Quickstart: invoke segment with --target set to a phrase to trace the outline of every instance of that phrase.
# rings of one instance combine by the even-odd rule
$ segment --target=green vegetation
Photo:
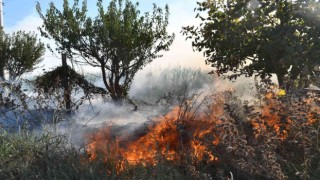
[[[62,179],[81,179],[85,180],[94,179],[163,179],[182,179],[188,177],[182,175],[179,172],[178,167],[171,167],[168,165],[160,164],[155,167],[149,168],[141,166],[131,167],[127,164],[125,171],[120,174],[116,172],[116,167],[113,161],[106,162],[99,159],[91,162],[83,149],[78,150],[69,143],[67,141],[63,136],[55,136],[48,134],[41,135],[19,134],[8,134],[2,131],[0,134],[0,179],[22,179],[41,179],[45,180]]]
[[[153,13],[147,13],[143,16],[140,15],[140,11],[137,9],[138,3],[134,5],[131,1],[125,0],[112,0],[105,11],[102,0],[98,0],[97,6],[98,10],[98,16],[93,19],[87,16],[87,5],[85,0],[80,8],[79,4],[79,0],[75,0],[72,7],[69,6],[69,0],[64,0],[62,12],[51,3],[49,8],[44,15],[38,2],[37,6],[37,10],[44,23],[40,29],[42,36],[55,40],[58,52],[67,53],[71,58],[75,55],[79,55],[83,58],[83,62],[77,58],[76,62],[85,63],[94,67],[98,67],[101,69],[102,79],[107,90],[114,101],[122,105],[122,100],[126,97],[132,81],[135,74],[147,64],[151,62],[156,58],[161,57],[160,52],[169,50],[169,46],[173,43],[174,34],[170,35],[167,31],[169,12],[168,5],[164,10],[154,5]]]
[[[102,94],[107,94],[107,92],[102,88],[94,86],[94,85],[86,80],[83,75],[78,74],[77,72],[73,70],[70,66],[65,66],[67,67],[60,66],[51,71],[47,72],[43,75],[36,78],[35,80],[35,84],[36,88],[45,90],[43,91],[48,93],[49,89],[58,89],[62,87],[61,82],[64,73],[68,74],[69,79],[72,80],[69,85],[72,89],[76,87],[77,86],[81,87],[86,95],[91,94],[89,93]]]
[[[264,180],[273,179],[318,179],[320,173],[319,158],[320,138],[319,134],[320,122],[320,101],[316,96],[301,94],[279,96],[267,87],[259,90],[267,94],[251,104],[243,103],[229,91],[206,97],[204,101],[189,100],[196,104],[181,103],[179,114],[170,114],[165,118],[167,122],[172,124],[159,131],[162,138],[157,139],[153,131],[153,126],[147,129],[147,133],[151,134],[154,139],[145,144],[146,148],[166,147],[166,151],[159,149],[154,161],[142,160],[135,164],[130,164],[119,150],[121,147],[129,151],[126,146],[137,141],[140,147],[136,150],[149,153],[141,148],[145,145],[136,140],[144,136],[144,132],[140,137],[124,140],[124,142],[102,129],[91,133],[95,134],[101,131],[107,134],[102,134],[103,139],[88,138],[88,143],[95,143],[98,139],[99,143],[94,150],[89,144],[77,149],[62,136],[55,136],[48,134],[38,135],[0,133],[0,179],[7,179],[140,179],[223,179],[230,176],[231,171],[235,179],[251,180],[258,179]],[[198,156],[204,159],[196,160],[189,140],[196,142],[207,150],[205,154]],[[177,158],[170,159],[164,154],[175,148]],[[203,131],[202,135],[194,137],[191,133]],[[177,138],[166,137],[178,133]],[[211,162],[209,154],[217,158]],[[166,138],[170,141],[162,141]],[[114,133],[118,133],[116,128]]]
[[[27,72],[31,72],[35,67],[39,63],[40,63],[45,52],[44,44],[40,42],[40,41],[34,33],[29,33],[22,31],[15,32],[10,35],[6,34],[2,29],[0,35],[0,77],[4,80],[4,69],[8,69],[10,80],[15,80],[23,74]]]
[[[243,102],[232,90],[221,92],[198,92],[205,86],[212,83],[213,79],[201,70],[177,68],[167,69],[158,73],[150,72],[142,85],[131,89],[135,98],[148,112],[140,116],[145,120],[155,113],[166,112],[167,114],[152,121],[148,121],[145,126],[133,123],[96,128],[90,126],[91,119],[84,124],[72,122],[72,113],[63,111],[63,99],[70,102],[71,87],[78,93],[72,105],[72,112],[89,115],[78,108],[84,104],[99,104],[90,93],[109,94],[113,101],[120,104],[127,97],[134,77],[140,69],[160,56],[160,52],[169,50],[175,36],[167,32],[169,12],[167,5],[164,10],[154,5],[153,12],[141,16],[137,5],[128,0],[112,0],[105,11],[102,0],[97,1],[98,15],[94,18],[87,17],[87,5],[85,0],[79,5],[79,0],[75,0],[71,7],[68,0],[64,0],[63,9],[59,10],[53,2],[44,14],[38,2],[37,11],[44,22],[40,29],[42,36],[54,40],[57,45],[57,51],[77,62],[101,68],[101,74],[106,90],[95,86],[68,66],[64,57],[64,66],[55,69],[36,79],[34,94],[29,97],[23,93],[20,86],[2,83],[2,94],[9,93],[0,104],[1,115],[0,128],[0,179],[129,179],[206,179],[258,180],[289,179],[318,180],[320,176],[320,105],[319,90],[301,89],[310,84],[309,79],[319,84],[319,70],[320,26],[314,17],[320,17],[320,2],[315,0],[221,0],[198,2],[198,16],[203,23],[198,27],[183,27],[183,33],[192,40],[195,50],[203,51],[208,63],[214,67],[214,73],[225,74],[231,79],[242,75],[251,76],[256,75],[261,77],[263,81],[255,83],[256,93],[251,102],[247,101]],[[0,77],[3,77],[3,69],[7,69],[12,80],[33,69],[40,60],[44,52],[44,45],[32,34],[20,31],[10,36],[0,31]],[[70,134],[74,133],[80,138],[84,138],[83,144],[72,144],[64,135],[57,135],[59,124]],[[272,74],[277,74],[280,87],[287,90],[277,88],[267,77]],[[53,133],[46,133],[41,127],[53,125]],[[297,87],[297,91],[287,91],[292,85]],[[11,123],[13,127],[10,132],[5,123]],[[72,81],[67,83],[59,81],[64,78]],[[59,91],[63,83],[65,92]],[[85,131],[74,132],[78,127]],[[111,112],[119,107],[112,106]],[[43,115],[35,111],[43,111]]]
[[[81,156],[75,149],[71,147],[63,137],[46,135],[37,136],[25,134],[8,134],[4,132],[1,132],[0,137],[0,179],[72,179],[76,178],[77,179],[90,177],[93,179],[94,175],[87,171],[88,165],[81,163]]]
[[[254,0],[250,1],[238,0],[229,0],[227,1],[219,0],[199,2],[196,10],[200,13],[196,16],[203,22],[199,27],[189,26],[183,28],[183,33],[189,38],[193,40],[193,47],[197,50],[204,53],[206,58],[206,62],[214,67],[213,73],[220,75],[230,72],[227,76],[231,79],[235,78],[240,75],[252,76],[254,75],[264,78],[273,74],[277,75],[280,87],[289,89],[289,85],[287,82],[299,80],[298,88],[309,86],[308,78],[315,76],[314,68],[319,62],[319,55],[320,41],[318,37],[320,32],[320,28],[318,20],[320,16],[320,2],[312,0],[298,0],[294,1],[282,0]]]

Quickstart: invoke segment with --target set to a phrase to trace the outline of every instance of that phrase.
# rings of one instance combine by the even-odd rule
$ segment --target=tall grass
[[[159,164],[155,167],[135,166],[124,164],[125,170],[119,174],[116,170],[115,162],[109,161],[103,161],[104,157],[99,157],[95,160],[91,161],[84,148],[78,149],[74,147],[62,136],[56,136],[48,134],[37,135],[33,134],[9,134],[4,131],[1,131],[0,136],[0,179],[4,179],[8,180],[13,179],[29,180],[30,179],[39,179],[48,180],[55,179],[72,180],[77,179],[81,180],[114,179],[185,179],[190,176],[183,175],[182,170],[177,167],[167,164]]]
[[[274,105],[273,113],[280,116],[287,115],[279,122],[286,125],[291,120],[285,139],[274,132],[273,126],[268,126],[262,132],[257,134],[257,129],[253,128],[252,121],[265,124],[263,115],[255,112],[261,107],[249,107],[229,92],[223,95],[225,102],[216,105],[224,110],[224,116],[220,117],[221,123],[208,134],[197,140],[203,144],[207,144],[210,151],[217,157],[218,161],[209,163],[205,161],[194,163],[188,153],[182,151],[183,161],[175,162],[159,156],[156,166],[148,165],[132,165],[124,162],[122,171],[117,171],[117,165],[112,157],[105,161],[105,154],[98,154],[97,159],[91,160],[84,146],[78,150],[68,142],[65,137],[48,134],[39,135],[26,133],[16,134],[9,134],[4,131],[0,132],[0,179],[189,179],[223,179],[233,173],[235,179],[318,179],[320,174],[320,167],[319,163],[320,155],[320,140],[319,131],[320,127],[319,103],[318,96],[312,96],[304,95],[300,97],[301,101],[295,96],[288,95],[285,97],[263,100],[266,106],[269,102]],[[212,144],[212,133],[218,133],[220,137],[218,145]],[[196,113],[197,110],[190,108],[184,108],[182,113]],[[188,136],[185,127],[178,123],[179,133],[183,132]],[[197,116],[192,116],[192,120],[184,119],[196,124]],[[110,151],[109,156],[115,156],[114,151]],[[308,119],[313,120],[308,123]]]
[[[95,179],[98,177],[105,177],[101,168],[99,172],[97,167],[92,165],[83,163],[83,158],[79,150],[77,150],[68,143],[64,137],[60,136],[53,136],[48,134],[44,134],[40,136],[27,134],[8,134],[3,131],[0,134],[0,179]],[[97,169],[93,169],[94,166]]]

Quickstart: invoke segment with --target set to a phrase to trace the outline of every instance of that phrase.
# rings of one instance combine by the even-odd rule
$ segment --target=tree
[[[44,44],[40,42],[40,41],[35,34],[31,32],[27,33],[23,31],[17,31],[19,32],[14,32],[10,37],[9,35],[10,41],[10,45],[8,49],[7,49],[9,54],[5,60],[5,65],[4,67],[8,70],[10,78],[10,80],[15,80],[25,73],[34,70],[34,67],[42,61],[42,58],[45,52],[45,48]]]
[[[198,3],[198,8],[195,9],[199,11],[197,16],[202,22],[201,27],[188,26],[183,28],[183,32],[188,38],[193,39],[193,47],[199,51],[204,51],[207,63],[212,65],[215,69],[212,73],[225,74],[231,71],[233,74],[226,74],[231,79],[243,75],[250,76],[255,75],[264,78],[273,74],[277,75],[280,87],[284,87],[286,75],[291,81],[298,79],[302,80],[309,76],[314,76],[314,65],[319,62],[320,48],[320,25],[317,20],[320,16],[320,2],[313,0],[230,0],[225,1],[219,0],[213,1],[209,0],[205,2]]]
[[[0,77],[3,81],[4,79],[4,71],[6,64],[10,58],[10,50],[11,42],[9,36],[2,30],[0,30]]]
[[[32,71],[37,64],[41,61],[44,54],[45,50],[44,44],[39,41],[34,33],[27,33],[23,31],[14,32],[12,35],[7,34],[3,31],[0,31],[0,76],[4,81],[4,69],[8,69],[10,80],[15,80],[20,77],[24,73]]]
[[[79,5],[79,0],[75,0],[73,6],[69,7],[68,0],[64,0],[62,11],[58,10],[52,2],[49,9],[43,15],[39,3],[37,3],[37,10],[43,21],[43,25],[40,29],[42,35],[55,41],[58,47],[57,50],[62,53],[67,53],[70,58],[80,54],[83,60],[76,59],[75,62],[88,64],[94,67],[99,67],[101,71],[104,84],[112,99],[121,104],[123,99],[126,98],[132,80],[137,71],[156,58],[161,57],[160,52],[167,51],[174,38],[174,34],[170,35],[167,31],[169,11],[166,5],[165,12],[154,4],[153,14],[147,13],[142,17],[137,9],[139,3],[134,4],[128,0],[112,0],[105,11],[102,0],[98,0],[97,4],[98,12],[98,16],[94,18],[87,17],[87,3],[83,0],[81,8]]]

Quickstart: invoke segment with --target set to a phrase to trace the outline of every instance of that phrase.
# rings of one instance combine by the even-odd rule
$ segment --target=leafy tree
[[[79,0],[75,0],[72,7],[69,6],[68,0],[64,0],[62,11],[58,10],[52,2],[49,9],[43,15],[39,2],[37,5],[37,10],[40,16],[43,20],[43,25],[39,28],[43,36],[55,40],[58,47],[57,50],[62,53],[67,53],[71,58],[77,55],[81,55],[82,60],[77,59],[76,62],[88,64],[94,67],[99,67],[101,70],[103,82],[112,99],[117,102],[121,103],[126,96],[134,76],[138,70],[156,58],[161,57],[158,52],[167,51],[174,38],[174,34],[170,35],[167,31],[169,11],[167,5],[164,11],[155,5],[152,14],[147,13],[143,16],[139,16],[141,11],[137,10],[138,4],[134,4],[128,0],[112,0],[105,11],[102,0],[97,1],[98,14],[96,18],[87,17],[87,3],[83,0],[81,8],[79,5]]]
[[[193,47],[199,51],[204,51],[207,63],[212,65],[215,69],[212,73],[225,74],[231,79],[241,75],[251,76],[254,75],[264,78],[274,73],[277,75],[280,88],[285,86],[286,76],[291,81],[298,79],[302,81],[310,76],[314,76],[314,65],[319,62],[320,48],[320,25],[317,19],[320,17],[320,3],[315,0],[231,0],[224,1],[219,0],[213,1],[209,0],[204,2],[198,2],[198,7],[195,9],[199,12],[197,16],[202,22],[201,27],[188,26],[183,28],[183,33],[189,38],[193,39]],[[231,74],[227,72],[234,72]]]
[[[4,79],[4,70],[6,63],[10,57],[10,46],[11,42],[9,36],[2,30],[0,30],[0,79],[1,77],[3,81]]]
[[[0,35],[0,66],[1,76],[4,80],[4,75],[3,70],[6,69],[9,71],[10,80],[15,80],[20,77],[24,73],[32,71],[37,64],[41,61],[43,56],[45,52],[45,48],[44,44],[40,42],[35,34],[30,32],[28,33],[24,31],[20,31],[12,33],[12,35],[5,34],[5,32],[1,30]]]
[[[14,80],[19,77],[24,73],[32,71],[36,65],[42,61],[42,58],[45,52],[45,48],[44,44],[40,42],[40,41],[34,33],[27,33],[23,31],[19,31],[17,32],[12,34],[11,38],[10,57],[8,61],[7,60],[5,68],[9,71],[10,79]]]

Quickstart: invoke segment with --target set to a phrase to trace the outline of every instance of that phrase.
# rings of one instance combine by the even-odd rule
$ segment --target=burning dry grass
[[[106,161],[112,160],[118,162],[121,172],[124,161],[131,165],[136,165],[141,164],[145,166],[150,165],[154,166],[162,160],[170,161],[180,163],[186,161],[185,157],[191,157],[191,161],[196,162],[204,160],[210,162],[217,159],[202,142],[207,135],[212,133],[214,127],[218,121],[215,118],[209,121],[204,119],[204,117],[196,117],[201,120],[195,120],[195,115],[192,113],[187,113],[183,111],[181,107],[177,107],[163,117],[159,117],[155,122],[156,123],[147,128],[147,132],[143,136],[134,138],[136,140],[128,141],[129,134],[118,137],[114,137],[112,134],[112,129],[110,126],[99,130],[99,132],[89,136],[88,152],[91,159],[96,159],[99,153],[104,155]],[[218,137],[215,137],[211,144],[218,144]],[[112,157],[108,155],[112,153]],[[117,157],[116,160],[113,158]]]
[[[102,157],[104,162],[113,162],[119,175],[129,167],[135,166],[154,167],[160,164],[169,164],[167,166],[182,167],[184,173],[197,177],[202,173],[210,173],[212,178],[219,178],[226,177],[230,170],[240,179],[286,179],[290,177],[302,177],[313,178],[320,174],[319,165],[315,165],[315,158],[319,159],[320,152],[319,143],[314,143],[313,139],[319,140],[319,117],[320,111],[318,98],[304,95],[300,96],[279,96],[273,92],[267,92],[264,98],[260,100],[261,106],[254,106],[244,105],[230,92],[208,97],[200,103],[189,103],[195,100],[185,101],[164,116],[156,118],[153,124],[148,127],[143,135],[128,134],[119,136],[114,133],[111,127],[102,128],[96,133],[88,135],[88,141],[87,152],[90,156],[91,161]],[[316,152],[309,152],[310,156],[306,155],[309,148]],[[309,133],[315,133],[316,137]]]
[[[107,126],[87,135],[88,144],[83,153],[70,147],[69,143],[65,139],[49,136],[40,137],[18,136],[10,136],[0,132],[0,179],[124,179],[225,179],[232,172],[235,179],[318,179],[320,175],[320,100],[318,94],[296,93],[279,96],[275,91],[267,91],[265,96],[250,105],[242,102],[231,91],[212,96],[208,96],[202,101],[198,99],[187,99],[164,116],[155,118],[153,122],[146,126],[136,130],[120,134],[119,127]]]

